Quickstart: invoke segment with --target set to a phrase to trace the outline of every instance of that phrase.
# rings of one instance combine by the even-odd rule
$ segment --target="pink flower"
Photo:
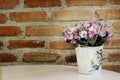
[[[93,24],[95,22],[93,20],[89,20],[87,21],[89,24]]]
[[[65,41],[70,40],[71,34],[67,32],[65,32],[64,35],[64,39]]]
[[[75,44],[76,42],[77,41],[73,39],[72,38],[71,43]]]
[[[110,33],[108,33],[107,39],[111,39],[112,38],[112,34]]]
[[[78,39],[79,41],[80,37],[77,33],[74,33],[73,37],[75,38],[73,39]]]
[[[105,31],[106,31],[108,35],[107,34],[107,39],[113,38],[112,37],[112,33],[110,32],[112,32],[109,26],[107,26],[105,27]]]
[[[89,31],[88,33],[90,38],[93,38],[95,34],[95,32],[93,31]]]
[[[71,40],[70,38],[71,42],[72,43],[74,44],[78,41],[76,40],[80,40],[80,36],[77,34],[71,34]]]
[[[72,33],[69,38],[69,40],[71,40],[75,37],[74,36]]]
[[[87,26],[91,26],[93,23],[93,21],[92,20],[89,20],[85,22],[84,26],[89,27]]]
[[[82,26],[78,24],[76,27],[77,29],[81,29],[82,27]]]
[[[106,36],[106,32],[102,30],[102,31],[99,32],[99,35],[102,37]]]
[[[91,25],[87,22],[83,25],[87,27]]]
[[[80,40],[80,36],[76,33],[66,32],[64,34],[64,40],[67,41],[67,40],[71,41],[71,43],[75,44],[76,42],[76,40]]]
[[[91,27],[92,27],[97,30],[99,29],[99,23],[93,23]]]
[[[88,33],[90,38],[94,37],[94,35],[98,33],[98,30],[93,27],[90,27]]]
[[[77,27],[74,27],[70,29],[71,33],[73,33],[77,32]]]

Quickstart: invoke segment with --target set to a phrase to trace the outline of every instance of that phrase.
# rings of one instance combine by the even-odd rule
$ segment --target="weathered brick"
[[[6,15],[4,14],[0,14],[0,23],[5,23],[6,21]]]
[[[15,62],[17,58],[15,57],[17,56],[12,55],[14,54],[6,53],[0,53],[0,62]]]
[[[19,0],[0,0],[0,9],[10,9],[15,7],[19,4]]]
[[[120,65],[103,65],[102,68],[104,69],[113,71],[118,72],[120,73]]]
[[[36,7],[50,7],[61,6],[61,1],[59,0],[25,0],[25,2],[24,2],[26,7],[31,7],[29,8]]]
[[[120,52],[118,53],[109,54],[107,58],[108,60],[108,61],[112,62],[113,61],[120,61]]]
[[[14,20],[18,22],[25,22],[38,21],[48,21],[48,16],[46,12],[44,11],[34,11],[32,12],[14,12],[10,13],[10,16],[11,20]]]
[[[65,50],[68,49],[74,49],[72,45],[68,43],[65,43],[67,42],[60,40],[62,41],[51,41],[50,44],[50,48],[53,49]]]
[[[90,17],[91,13],[87,10],[63,10],[59,11],[54,11],[52,14],[52,20],[55,21],[64,21],[69,20],[67,21],[72,20],[85,20],[90,19]]]
[[[65,61],[69,63],[72,62],[77,62],[76,55],[69,55],[65,57]]]
[[[113,29],[114,33],[118,33],[119,35],[120,31],[120,22],[115,22],[117,23],[113,23],[112,27],[113,25]]]
[[[115,19],[120,19],[120,14],[119,16],[120,12],[120,9],[98,9],[100,10],[96,10],[95,13],[97,19],[105,19],[106,21],[106,19],[110,20]]]
[[[22,34],[20,33],[22,32],[20,27],[14,26],[0,26],[0,36],[14,36]]]
[[[66,0],[67,6],[101,6],[105,5],[106,1],[107,0]]]
[[[60,36],[61,35],[63,31],[63,27],[62,26],[50,25],[42,25],[40,26],[27,26],[26,31],[26,35],[29,36]]]
[[[118,4],[119,5],[120,4],[120,0],[109,0],[109,3],[112,4]]]
[[[53,62],[57,60],[60,56],[61,55],[53,53],[49,53],[37,52],[31,52],[29,53],[24,53],[23,61],[30,62],[40,61],[41,62]]]
[[[120,48],[120,39],[114,39],[112,40],[108,40],[105,45],[104,48],[111,49],[111,48],[116,49]]]
[[[0,50],[3,46],[3,43],[4,42],[0,41]]]
[[[44,47],[45,43],[45,41],[33,40],[11,40],[10,39],[8,48],[11,49],[24,48],[40,48]]]

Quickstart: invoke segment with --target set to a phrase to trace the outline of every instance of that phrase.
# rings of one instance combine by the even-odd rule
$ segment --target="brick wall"
[[[0,61],[1,61],[3,65],[7,65],[26,64],[68,64],[73,65],[71,64],[76,64],[76,60],[74,48],[73,49],[72,45],[68,44],[63,41],[62,32],[70,26],[80,22],[82,22],[88,19],[101,19],[105,20],[107,24],[111,25],[114,35],[113,39],[109,41],[105,44],[104,51],[104,57],[103,68],[111,70],[120,72],[120,0],[0,0]]]

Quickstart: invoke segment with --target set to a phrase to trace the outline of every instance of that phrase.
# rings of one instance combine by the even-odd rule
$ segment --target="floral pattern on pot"
[[[104,50],[100,49],[98,50],[97,50],[95,54],[95,58],[91,60],[91,67],[92,69],[88,72],[99,70],[100,66],[101,68],[103,58],[102,55],[103,51]]]

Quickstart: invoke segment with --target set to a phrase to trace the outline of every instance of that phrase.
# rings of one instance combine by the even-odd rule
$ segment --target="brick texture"
[[[20,35],[22,31],[21,31],[20,27],[12,26],[0,26],[0,36],[13,36]]]
[[[0,14],[0,23],[5,23],[6,21],[6,15],[4,14]]]
[[[10,9],[15,7],[19,4],[19,0],[0,0],[0,9]]]
[[[99,9],[101,10],[96,10],[95,12],[97,20],[98,19],[102,19],[106,20],[106,19],[110,20],[115,19],[120,19],[120,14],[119,16],[120,12],[120,9]]]
[[[108,61],[112,62],[113,61],[120,61],[120,52],[117,53],[109,54],[107,58],[108,60]]]
[[[112,27],[113,25],[113,28],[114,33],[116,33],[120,34],[120,22],[115,22],[117,23],[113,23]]]
[[[120,65],[103,65],[102,68],[104,69],[113,71],[118,72],[120,73]]]
[[[50,48],[53,49],[65,50],[68,49],[74,49],[72,45],[68,43],[67,43],[64,41],[51,41],[50,44]]]
[[[25,0],[25,2],[24,2],[26,7],[31,7],[29,8],[36,7],[50,7],[61,6],[61,1],[59,0]]]
[[[104,48],[111,49],[119,49],[120,47],[120,39],[115,39],[107,41],[107,43],[106,43]]]
[[[4,42],[0,41],[0,50],[3,46],[3,43]]]
[[[101,6],[105,5],[106,1],[107,0],[66,0],[67,6]]]
[[[0,62],[15,62],[16,60],[16,56],[12,55],[14,54],[6,53],[0,53]]]
[[[72,62],[77,62],[76,55],[69,55],[65,57],[65,61],[69,63]]]
[[[49,53],[37,52],[32,52],[30,53],[24,53],[23,61],[28,62],[40,61],[41,62],[53,62],[57,60],[60,56],[61,55],[53,53]]]
[[[27,26],[26,33],[27,36],[60,36],[61,35],[63,31],[63,27],[61,26],[50,25],[44,26],[46,25],[43,25],[39,26]]]
[[[91,14],[90,13],[88,10],[60,10],[62,11],[57,11],[52,13],[52,20],[55,21],[66,21],[69,20],[67,21],[72,20],[85,20],[89,19]]]
[[[33,40],[11,40],[10,42],[9,40],[9,44],[8,48],[11,49],[24,48],[40,48],[44,47],[45,43],[45,41]]]
[[[72,63],[76,64],[76,57],[74,53],[74,48],[72,44],[66,43],[63,39],[62,33],[73,25],[78,23],[82,23],[86,20],[92,19],[95,20],[103,19],[105,23],[105,24],[110,25],[113,29],[113,38],[107,42],[104,46],[104,49],[108,51],[110,50],[112,52],[108,52],[109,54],[103,56],[105,60],[105,64],[109,63],[112,65],[119,65],[120,59],[119,55],[120,49],[120,19],[120,7],[119,9],[120,0],[0,0],[0,53],[2,53],[2,57],[8,55],[3,60],[2,58],[3,62],[11,61],[10,65],[11,63],[12,65],[21,64],[27,64],[29,63],[32,64],[32,60],[35,64],[39,63],[39,61],[44,63],[53,61],[53,63],[58,64],[56,63],[62,64],[66,63],[67,64],[72,64]],[[12,52],[16,52],[16,51],[19,53],[14,54],[19,56],[12,57],[11,56],[11,55],[15,56]],[[73,54],[69,54],[69,52],[73,52]],[[8,63],[4,63],[5,65],[9,65]],[[31,52],[31,50],[35,51],[36,52]],[[59,50],[61,54],[60,56],[59,54]],[[25,55],[21,55],[21,52],[23,54]],[[10,54],[10,55],[10,59],[9,56],[9,55],[6,54]],[[19,59],[17,61],[16,57]],[[6,52],[10,52],[10,53],[6,53]],[[24,51],[29,50],[26,52]],[[18,62],[13,63],[16,61]],[[70,27],[65,27],[68,26]],[[10,60],[12,59],[13,61]]]
[[[112,4],[118,4],[119,5],[120,4],[120,0],[109,0],[109,3]]]
[[[10,13],[10,16],[11,20],[14,20],[18,22],[25,22],[38,21],[48,21],[48,16],[46,12],[44,11],[35,11],[33,12],[14,12]]]

